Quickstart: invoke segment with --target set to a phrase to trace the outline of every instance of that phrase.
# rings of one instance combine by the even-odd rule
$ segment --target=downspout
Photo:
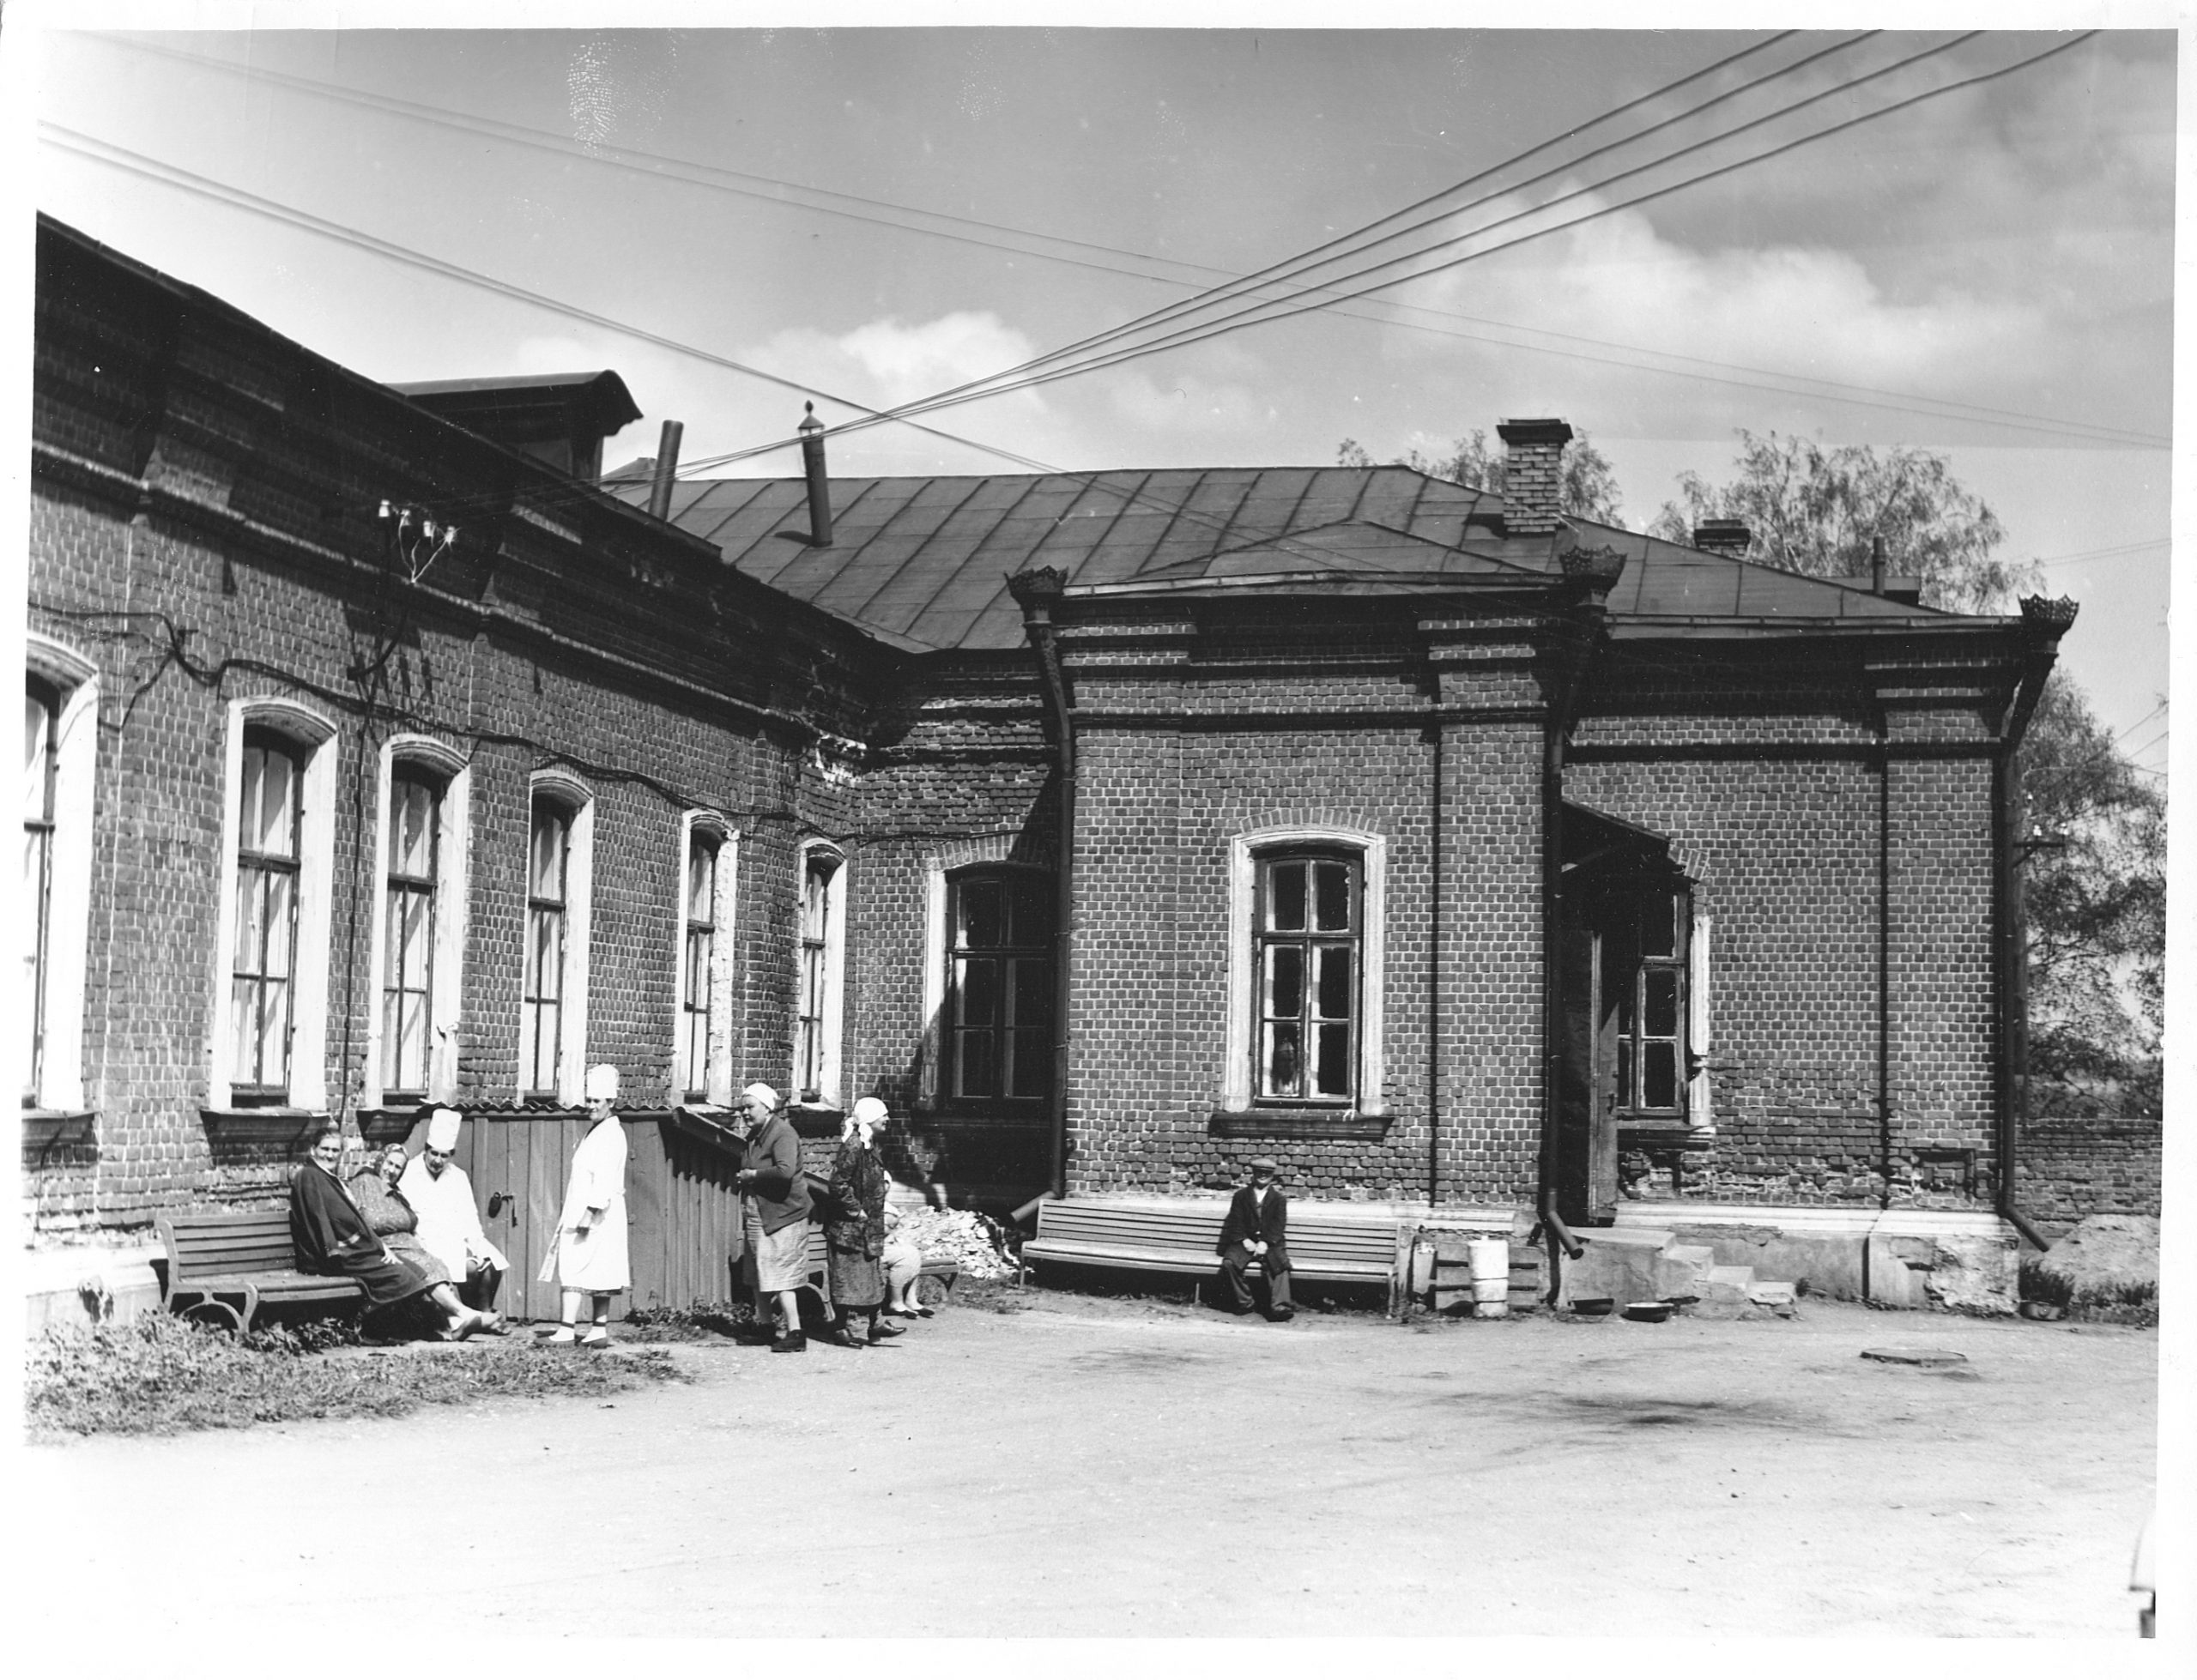
[[[1444,755],[1443,727],[1438,708],[1433,723],[1433,778],[1431,807],[1431,844],[1427,1037],[1428,1123],[1427,1198],[1431,1214],[1437,1201],[1440,1179],[1440,1127],[1441,1123],[1439,1036],[1441,998],[1442,866]]]
[[[1566,1258],[1577,1259],[1585,1246],[1567,1227],[1557,1207],[1557,1144],[1559,1127],[1564,1048],[1563,935],[1563,781],[1565,743],[1587,664],[1600,638],[1607,595],[1621,574],[1625,562],[1617,550],[1561,549],[1558,562],[1577,591],[1577,612],[1560,623],[1558,635],[1567,632],[1577,639],[1550,676],[1544,727],[1541,782],[1543,831],[1541,931],[1542,990],[1541,1124],[1538,1165],[1537,1218]],[[1553,1280],[1549,1299],[1554,1299],[1560,1285]]]
[[[1055,567],[1040,567],[1017,572],[1007,579],[1008,589],[1023,609],[1026,633],[1038,656],[1058,747],[1060,766],[1055,946],[1055,1038],[1050,1096],[1054,1121],[1051,1150],[1051,1194],[1065,1198],[1069,1064],[1070,970],[1073,949],[1074,872],[1077,771],[1072,711],[1059,656],[1052,612],[1065,589],[1065,573]]]
[[[1879,1130],[1880,1211],[1888,1211],[1891,1204],[1891,1137],[1890,971],[1891,919],[1890,900],[1891,821],[1891,761],[1888,721],[1880,700],[1878,719],[1879,791],[1879,896],[1877,970],[1878,1103]],[[1864,1264],[1864,1300],[1867,1299],[1866,1259]]]
[[[2026,1242],[2043,1251],[2051,1243],[2019,1210],[2015,1201],[2021,1132],[2029,1108],[2025,877],[2016,851],[2023,845],[2020,745],[2055,657],[2059,639],[2073,623],[2078,605],[2072,598],[2023,598],[2019,606],[2030,638],[2028,656],[2001,728],[2000,751],[1995,762],[2001,917],[2006,935],[2001,952],[2001,1051],[1997,1084],[2001,1091],[1995,1211]]]

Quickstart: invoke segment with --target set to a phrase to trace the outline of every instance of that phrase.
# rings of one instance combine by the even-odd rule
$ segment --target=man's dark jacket
[[[1270,1185],[1262,1194],[1253,1186],[1246,1186],[1235,1192],[1221,1231],[1219,1250],[1225,1254],[1249,1237],[1265,1242],[1269,1246],[1266,1259],[1269,1273],[1290,1269],[1286,1246],[1287,1200],[1281,1192]]]

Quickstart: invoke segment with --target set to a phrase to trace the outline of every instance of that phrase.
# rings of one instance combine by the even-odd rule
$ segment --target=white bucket
[[[1507,1240],[1501,1238],[1474,1238],[1467,1245],[1472,1287],[1473,1316],[1477,1319],[1494,1319],[1506,1317],[1510,1278]]]

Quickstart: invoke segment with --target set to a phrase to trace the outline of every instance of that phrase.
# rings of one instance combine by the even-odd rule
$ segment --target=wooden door
[[[521,1113],[470,1116],[471,1163],[467,1169],[482,1211],[484,1230],[512,1263],[498,1305],[512,1319],[548,1320],[559,1316],[560,1291],[554,1279],[543,1284],[537,1278],[554,1235],[568,1178],[571,1155],[586,1124],[584,1117]]]

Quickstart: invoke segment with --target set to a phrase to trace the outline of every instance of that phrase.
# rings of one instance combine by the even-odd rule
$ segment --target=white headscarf
[[[856,1101],[843,1124],[842,1139],[858,1135],[865,1146],[871,1143],[875,1128],[887,1122],[889,1117],[888,1111],[882,1101],[874,1097],[866,1097]]]

